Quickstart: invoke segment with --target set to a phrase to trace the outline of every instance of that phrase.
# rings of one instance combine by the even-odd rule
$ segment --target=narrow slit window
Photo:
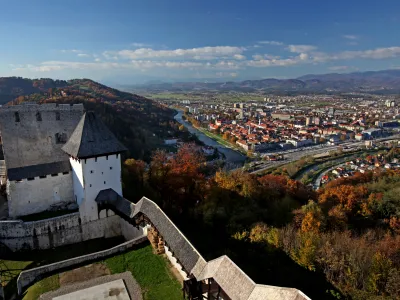
[[[15,122],[20,122],[20,117],[19,112],[15,112],[14,114],[15,120]]]
[[[40,112],[37,112],[36,115],[36,120],[38,121],[42,121],[42,117]]]
[[[56,112],[56,119],[57,121],[60,120],[60,112]]]

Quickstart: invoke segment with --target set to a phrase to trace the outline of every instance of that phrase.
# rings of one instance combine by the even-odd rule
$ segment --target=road
[[[346,142],[336,146],[336,145],[328,146],[330,145],[323,145],[310,147],[278,152],[271,153],[267,153],[266,155],[271,154],[282,154],[285,159],[281,161],[265,162],[257,166],[257,169],[249,173],[255,174],[260,173],[272,167],[277,167],[284,164],[299,160],[304,157],[312,155],[313,156],[325,154],[328,155],[330,151],[336,151],[340,148],[345,152],[349,152],[364,145],[366,141],[361,141],[359,142]],[[380,142],[394,140],[400,138],[400,134],[378,139],[375,139],[374,142]],[[346,146],[348,149],[342,149]]]

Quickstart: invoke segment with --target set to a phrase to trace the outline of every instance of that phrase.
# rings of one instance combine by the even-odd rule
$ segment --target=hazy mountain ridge
[[[394,93],[400,92],[400,70],[385,70],[379,71],[358,72],[341,74],[337,73],[311,75],[307,75],[294,79],[276,79],[272,78],[256,80],[248,80],[237,82],[216,82],[212,83],[206,82],[184,82],[151,84],[132,86],[132,90],[165,91],[189,91],[204,90],[254,92],[258,91],[273,92],[282,92],[286,91],[293,92],[364,92],[379,93],[383,92]]]

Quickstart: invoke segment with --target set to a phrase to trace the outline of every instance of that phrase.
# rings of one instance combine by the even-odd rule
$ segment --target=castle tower
[[[122,195],[120,154],[127,150],[116,138],[100,119],[92,112],[87,112],[83,116],[68,141],[61,149],[69,155],[72,169],[74,197],[78,204],[82,223],[90,222],[99,218],[97,206],[95,199],[99,192],[102,190],[111,188],[120,195]]]

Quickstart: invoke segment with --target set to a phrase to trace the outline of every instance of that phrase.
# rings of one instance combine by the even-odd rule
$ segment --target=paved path
[[[58,289],[58,290],[41,295],[40,300],[63,300],[88,299],[92,300],[97,299],[105,299],[110,300],[110,299],[133,300],[143,300],[140,286],[132,276],[131,271],[118,274],[110,275],[100,277],[80,283],[71,284]]]

